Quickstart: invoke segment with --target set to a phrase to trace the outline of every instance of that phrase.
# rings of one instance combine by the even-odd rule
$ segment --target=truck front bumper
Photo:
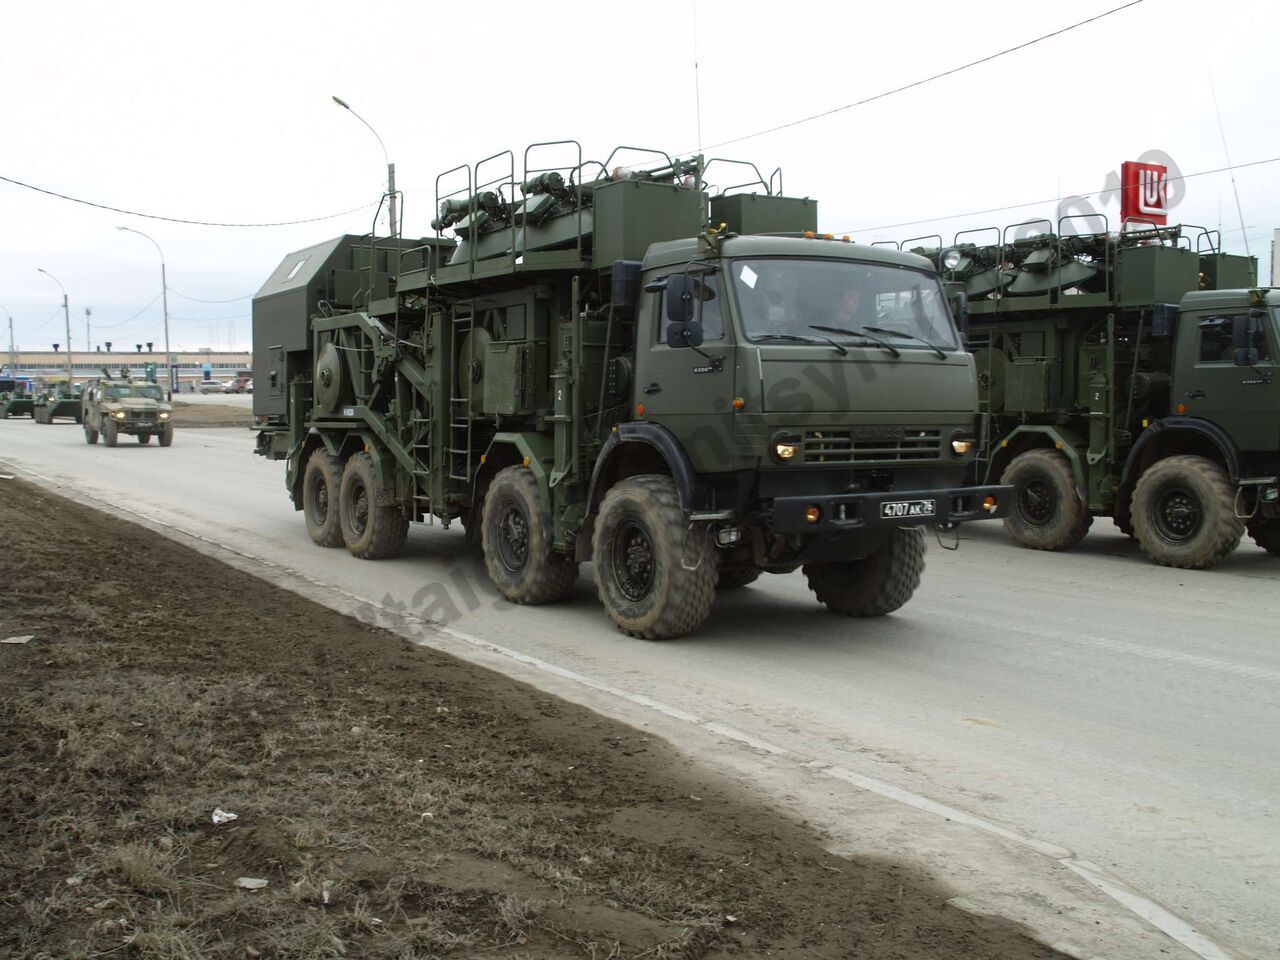
[[[1004,517],[1012,505],[1014,488],[1009,484],[914,491],[896,491],[774,498],[770,525],[777,533],[827,533],[863,529],[940,524],[945,525]]]

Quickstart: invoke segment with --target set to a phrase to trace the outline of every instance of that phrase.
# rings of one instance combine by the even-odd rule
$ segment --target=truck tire
[[[1143,473],[1134,487],[1132,513],[1137,540],[1147,556],[1158,564],[1188,569],[1204,569],[1216,565],[1236,548],[1244,532],[1244,521],[1236,516],[1234,490],[1224,469],[1214,462],[1200,456],[1178,455],[1158,461]]]
[[[338,547],[344,543],[339,519],[338,499],[341,477],[340,465],[324,448],[312,452],[304,471],[303,484],[303,510],[308,532],[314,542],[323,547]],[[164,432],[160,439],[163,446]]]
[[[91,426],[89,422],[85,421],[83,425],[86,444],[94,445],[98,442],[99,432]]]
[[[716,587],[721,590],[743,588],[756,581],[761,574],[761,570],[749,568],[731,570],[719,569]]]
[[[383,559],[400,555],[406,541],[409,521],[401,509],[393,505],[380,505],[376,504],[377,478],[372,459],[369,454],[362,452],[349,457],[343,469],[339,491],[338,512],[342,538],[351,554],[362,559]]]
[[[830,611],[852,617],[876,617],[895,612],[910,599],[919,585],[925,565],[926,548],[923,531],[919,527],[895,529],[889,539],[866,558],[852,561],[804,565],[802,569],[811,591]]]
[[[148,432],[142,432],[137,435],[137,440],[140,445],[146,445],[150,443],[152,434]]]
[[[1248,521],[1247,528],[1251,537],[1257,545],[1272,555],[1280,556],[1280,517],[1255,517]]]
[[[716,556],[703,528],[691,525],[682,512],[674,481],[666,475],[640,475],[620,482],[606,492],[597,517],[592,541],[594,574],[600,600],[619,629],[628,635],[655,640],[678,638],[697,629],[706,619],[714,599],[717,576]]]
[[[562,601],[571,593],[579,573],[576,562],[554,551],[554,529],[550,515],[542,501],[537,481],[531,470],[520,465],[501,469],[493,478],[486,492],[480,524],[480,538],[486,569],[491,580],[502,596],[512,603],[537,605]]]
[[[1057,551],[1071,548],[1083,539],[1092,523],[1092,517],[1077,493],[1074,476],[1069,463],[1063,455],[1054,450],[1032,449],[1016,456],[1002,474],[1001,483],[1015,486],[1013,507],[1003,521],[1006,532],[1020,545],[1033,549]]]
[[[174,437],[174,429],[171,424],[159,430],[158,440],[160,447],[168,447],[172,445]]]
[[[109,447],[113,447],[117,446],[118,438],[118,427],[114,421],[108,419],[103,421],[102,428],[102,439],[105,446]]]

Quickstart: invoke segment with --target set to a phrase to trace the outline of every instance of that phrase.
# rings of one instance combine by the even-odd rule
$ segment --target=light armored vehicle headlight
[[[116,411],[111,414],[114,419],[120,420],[124,420],[126,416],[125,412],[121,411]]]
[[[158,417],[161,420],[167,420],[170,416],[170,412],[159,412]]]
[[[942,266],[947,270],[954,270],[960,264],[962,257],[961,252],[957,249],[952,248],[944,252],[942,256]]]

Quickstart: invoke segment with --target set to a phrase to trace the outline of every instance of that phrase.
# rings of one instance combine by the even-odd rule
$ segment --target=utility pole
[[[92,352],[91,330],[91,326],[90,322],[91,318],[91,308],[86,306],[84,309],[85,314],[86,332],[86,352]]]
[[[3,305],[0,305],[0,309],[3,309],[8,318],[9,334],[9,373],[11,377],[17,377],[17,369],[16,350],[14,336],[13,317]]]
[[[37,268],[38,272],[43,273],[58,284],[63,294],[63,302],[66,336],[66,365],[68,381],[67,386],[67,396],[71,397],[74,380],[68,298],[65,288],[53,275],[43,268]]]

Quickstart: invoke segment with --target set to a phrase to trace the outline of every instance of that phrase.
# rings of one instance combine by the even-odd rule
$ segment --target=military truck
[[[33,412],[34,400],[30,392],[28,383],[20,379],[6,376],[0,378],[0,419],[7,419],[11,417],[31,416]]]
[[[1280,555],[1280,380],[1275,376],[1280,355],[1280,290],[1257,287],[1254,259],[1222,253],[1216,232],[1186,225],[1163,227],[1131,222],[1114,233],[1104,219],[1065,218],[1056,225],[1043,221],[958,233],[952,244],[919,246],[967,296],[972,349],[977,359],[980,401],[989,425],[971,476],[976,483],[1000,481],[1016,488],[1016,500],[1003,525],[1021,546],[1049,550],[1067,549],[1084,538],[1094,517],[1109,517],[1157,563],[1184,568],[1211,568],[1234,550],[1246,528],[1261,547]]]
[[[592,561],[599,599],[622,632],[654,640],[689,634],[705,620],[717,590],[801,567],[819,601],[843,615],[876,617],[898,609],[912,596],[924,566],[924,529],[1002,515],[1008,488],[962,486],[977,440],[975,379],[935,271],[925,258],[817,234],[815,201],[782,195],[780,171],[766,181],[752,164],[674,159],[656,150],[642,169],[584,160],[572,141],[531,146],[519,166],[510,150],[437,178],[435,236],[420,240],[343,236],[288,255],[253,298],[254,372],[264,380],[253,396],[259,455],[287,461],[286,486],[314,541],[370,560],[400,553],[410,521],[459,520],[482,547],[488,573],[500,594],[515,603],[549,603],[570,594],[581,562]],[[742,190],[711,192],[705,176],[714,166],[726,177],[747,170]]]
[[[79,423],[81,414],[80,399],[81,385],[72,383],[68,380],[53,380],[37,379],[34,383],[34,392],[32,408],[32,416],[36,423],[51,424],[57,418],[69,419]]]
[[[120,435],[134,435],[139,444],[148,444],[155,435],[161,448],[171,446],[174,434],[173,407],[164,400],[163,388],[152,380],[132,378],[126,368],[114,373],[103,367],[103,376],[89,381],[84,386],[81,396],[81,416],[86,444],[97,444],[100,435],[105,446],[116,447]]]

